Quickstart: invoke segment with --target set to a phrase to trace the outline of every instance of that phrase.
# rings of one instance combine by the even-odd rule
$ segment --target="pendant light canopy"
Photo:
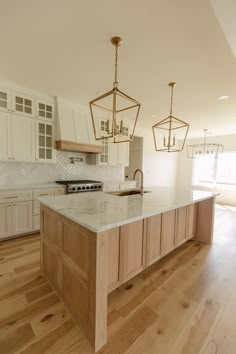
[[[168,84],[171,88],[170,115],[166,118],[156,124],[152,127],[153,131],[154,140],[155,146],[155,151],[170,152],[177,152],[183,150],[189,128],[189,124],[177,118],[172,115],[173,101],[173,89],[176,85],[175,81]]]
[[[128,142],[133,140],[136,125],[141,105],[140,103],[123,92],[119,90],[117,78],[118,62],[118,48],[123,42],[120,37],[112,37],[111,42],[115,47],[115,72],[113,85],[113,89],[96,98],[89,102],[94,132],[95,138],[97,140],[106,140],[109,142],[115,143]]]
[[[218,157],[218,154],[223,152],[224,146],[225,145],[214,143],[206,143],[206,136],[208,129],[204,129],[204,139],[202,144],[188,145],[187,148],[187,157],[190,158],[196,158],[206,156],[212,156],[216,158]]]

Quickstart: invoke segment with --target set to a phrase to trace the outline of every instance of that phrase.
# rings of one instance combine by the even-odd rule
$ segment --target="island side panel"
[[[96,351],[106,343],[107,337],[107,272],[108,250],[108,240],[106,232],[97,234],[87,229],[44,206],[41,206],[41,268],[51,284],[56,290],[59,296],[71,313],[76,322],[81,328],[92,346]]]
[[[211,244],[213,240],[214,223],[215,201],[215,197],[213,197],[198,203],[197,222],[196,240],[202,242],[202,243]]]

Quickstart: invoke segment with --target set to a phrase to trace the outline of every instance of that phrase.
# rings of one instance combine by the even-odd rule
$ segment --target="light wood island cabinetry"
[[[53,210],[41,204],[41,268],[44,273],[79,325],[95,351],[99,350],[107,341],[107,294],[118,287],[192,237],[204,243],[212,243],[212,230],[214,214],[214,196],[212,198],[125,224],[105,231],[94,232],[86,228]]]

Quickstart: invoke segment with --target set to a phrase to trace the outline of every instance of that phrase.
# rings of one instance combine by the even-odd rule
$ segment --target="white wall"
[[[152,129],[151,128],[145,129],[137,129],[135,135],[144,137],[143,142],[143,162],[144,182],[144,186],[160,186],[175,187],[176,182],[177,162],[177,157],[178,153],[173,153],[159,152],[155,151]]]
[[[186,145],[184,151],[180,152],[178,156],[177,169],[177,173],[176,184],[178,188],[188,188],[192,186],[192,177],[193,163],[194,159],[187,158]],[[197,187],[205,190],[212,190],[221,194],[217,198],[217,202],[223,204],[236,205],[236,186],[222,185],[218,185],[213,187]],[[224,152],[236,152],[236,135],[226,135],[228,136],[207,137],[207,142],[212,143],[218,143],[224,145]],[[185,141],[187,145],[202,143],[204,139],[194,139]]]

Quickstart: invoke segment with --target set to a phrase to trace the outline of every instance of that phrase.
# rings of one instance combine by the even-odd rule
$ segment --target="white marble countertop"
[[[187,190],[181,190],[162,187],[155,187],[151,188],[144,188],[150,192],[143,195],[117,196],[103,192],[98,192],[78,193],[60,196],[44,197],[38,199],[44,205],[56,211],[60,214],[94,232],[101,232],[148,217],[155,215],[187,205],[213,197],[217,195],[217,193],[195,190],[191,189]]]
[[[4,185],[0,185],[0,191],[22,190],[33,189],[49,188],[62,187],[64,186],[56,183],[50,182],[47,183],[29,184],[18,184],[20,185],[14,184]]]

